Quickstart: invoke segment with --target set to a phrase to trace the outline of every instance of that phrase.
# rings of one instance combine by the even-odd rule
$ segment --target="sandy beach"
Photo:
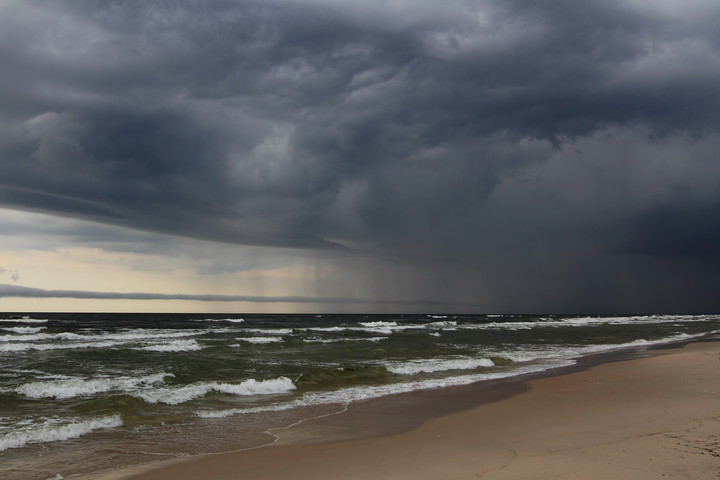
[[[272,445],[253,450],[209,456],[93,476],[98,479],[168,480],[311,479],[489,479],[658,479],[704,479],[720,477],[720,342],[715,339],[691,343],[682,347],[653,350],[633,358],[602,363],[555,376],[431,393],[415,406],[405,398],[406,405],[392,407],[392,398],[354,405],[345,413],[309,421],[297,426],[272,432],[280,438]],[[460,401],[475,393],[477,406],[467,409]],[[428,418],[433,405],[440,411],[463,410]],[[382,434],[383,426],[393,424],[401,433]],[[397,418],[405,413],[405,424]]]

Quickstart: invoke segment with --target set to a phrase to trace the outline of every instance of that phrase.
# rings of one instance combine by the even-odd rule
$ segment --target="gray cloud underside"
[[[436,306],[470,306],[479,307],[479,304],[465,304],[454,302],[415,300],[390,300],[339,298],[287,296],[260,296],[226,295],[178,294],[143,293],[100,292],[68,290],[51,290],[4,284],[0,284],[0,298],[61,298],[84,299],[117,300],[169,300],[215,302],[285,303],[338,304],[389,304],[401,306],[423,305]]]
[[[7,1],[0,8],[0,206],[46,212],[161,233],[241,244],[326,248],[336,245],[378,245],[389,251],[421,250],[435,254],[503,249],[574,247],[655,255],[690,254],[697,237],[717,255],[720,235],[717,229],[695,228],[717,219],[720,189],[706,178],[714,178],[720,120],[720,5],[714,0],[692,0],[688,5],[667,1],[649,7],[635,0],[537,1],[368,2],[324,1],[105,2],[89,1]],[[689,229],[678,241],[660,241],[656,235],[677,225]],[[673,152],[673,157],[658,163],[658,151]]]

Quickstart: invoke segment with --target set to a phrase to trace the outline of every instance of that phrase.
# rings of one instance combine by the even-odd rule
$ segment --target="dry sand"
[[[365,414],[353,417],[352,412],[309,422],[277,433],[282,439],[274,445],[244,452],[208,456],[170,464],[134,476],[117,472],[93,478],[131,478],[135,480],[264,480],[381,479],[446,480],[477,479],[493,480],[514,479],[720,479],[720,341],[700,341],[681,348],[657,350],[647,357],[601,364],[583,371],[525,381],[520,393],[467,410],[430,419],[418,426],[402,433],[341,441],[326,441],[361,418],[372,424],[373,419]]]

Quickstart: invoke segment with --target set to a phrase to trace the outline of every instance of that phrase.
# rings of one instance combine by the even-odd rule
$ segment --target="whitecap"
[[[162,382],[167,377],[174,376],[168,373],[159,373],[141,377],[126,377],[80,378],[76,377],[50,381],[40,381],[25,383],[15,388],[14,392],[30,398],[47,398],[64,399],[82,396],[88,396],[113,390],[118,390],[124,392],[131,392],[143,387]]]
[[[137,348],[134,350],[139,350],[161,352],[180,352],[201,350],[203,347],[198,344],[196,340],[192,339],[190,340],[177,340],[166,343],[158,344]]]
[[[245,320],[242,318],[223,318],[219,319],[213,318],[208,318],[204,319],[198,319],[194,321],[213,322],[220,322],[239,323],[243,323]]]
[[[270,337],[239,337],[235,339],[254,344],[261,344],[278,343],[283,342],[283,338],[278,336],[274,336]]]
[[[180,330],[172,329],[160,330],[138,329],[131,329],[114,333],[84,334],[79,334],[71,332],[67,332],[55,334],[53,338],[61,340],[76,341],[93,341],[97,340],[104,341],[115,341],[125,343],[136,341],[147,341],[156,339],[175,338],[182,338],[202,335],[208,331],[197,329],[189,330]]]
[[[293,329],[277,328],[273,329],[269,328],[268,329],[256,328],[251,329],[243,329],[242,332],[256,333],[260,334],[277,335],[289,335],[293,333]]]
[[[15,327],[3,327],[3,330],[23,335],[34,334],[40,332],[47,327],[27,327],[17,326]]]
[[[17,342],[25,342],[32,341],[53,339],[55,335],[44,333],[27,333],[29,334],[9,335],[0,335],[0,343]]]
[[[8,433],[0,436],[0,451],[15,448],[19,448],[27,445],[78,438],[99,429],[106,429],[120,427],[123,423],[119,414],[81,420],[77,419],[66,420],[59,422],[53,419],[47,419],[45,423],[41,425],[18,426]]]
[[[325,339],[314,337],[307,338],[303,339],[303,342],[310,343],[331,343],[354,342],[361,342],[365,341],[376,342],[389,339],[385,336],[380,336],[378,337],[369,337],[357,338],[351,337],[345,338]]]
[[[273,379],[258,381],[254,379],[250,379],[237,384],[221,383],[213,384],[213,390],[223,393],[238,395],[260,395],[286,393],[296,389],[294,383],[288,378],[283,376]]]
[[[277,377],[279,378],[259,381],[254,379],[246,380],[238,384],[215,382],[206,382],[187,385],[182,387],[160,388],[136,392],[134,395],[150,403],[161,403],[175,405],[187,402],[203,396],[212,391],[234,395],[246,396],[251,395],[262,395],[287,393],[297,388],[288,377]]]
[[[487,358],[481,358],[477,359],[471,358],[454,358],[450,359],[435,359],[415,360],[407,362],[386,364],[386,368],[392,373],[406,375],[411,375],[421,373],[429,373],[454,370],[464,370],[475,369],[481,367],[491,367],[495,365],[491,359]]]
[[[287,402],[265,406],[212,411],[208,410],[197,411],[196,415],[206,418],[220,418],[234,415],[272,411],[280,411],[309,406],[333,404],[342,404],[346,405],[353,402],[414,391],[434,389],[465,385],[481,381],[498,379],[548,370],[574,364],[576,362],[569,360],[555,360],[540,364],[527,365],[510,371],[476,374],[472,374],[436,379],[432,379],[375,386],[367,386],[353,387],[330,391],[309,392],[304,394],[301,398]]]
[[[49,321],[46,319],[37,319],[29,318],[28,316],[16,319],[0,319],[0,322],[5,323],[46,323]]]
[[[78,349],[87,348],[103,348],[114,347],[120,345],[118,342],[113,342],[107,341],[105,342],[82,342],[66,344],[49,344],[43,343],[39,344],[35,343],[16,343],[0,344],[0,352],[17,352],[31,350],[45,351],[49,350]]]

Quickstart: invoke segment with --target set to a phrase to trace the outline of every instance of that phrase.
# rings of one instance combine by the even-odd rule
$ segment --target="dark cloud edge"
[[[184,294],[140,293],[101,292],[70,290],[52,290],[4,284],[0,284],[0,298],[62,298],[85,299],[114,300],[170,300],[220,302],[286,303],[352,304],[434,305],[445,306],[462,306],[483,307],[483,304],[453,302],[429,300],[387,300],[343,298],[287,296],[256,296],[238,295]]]

